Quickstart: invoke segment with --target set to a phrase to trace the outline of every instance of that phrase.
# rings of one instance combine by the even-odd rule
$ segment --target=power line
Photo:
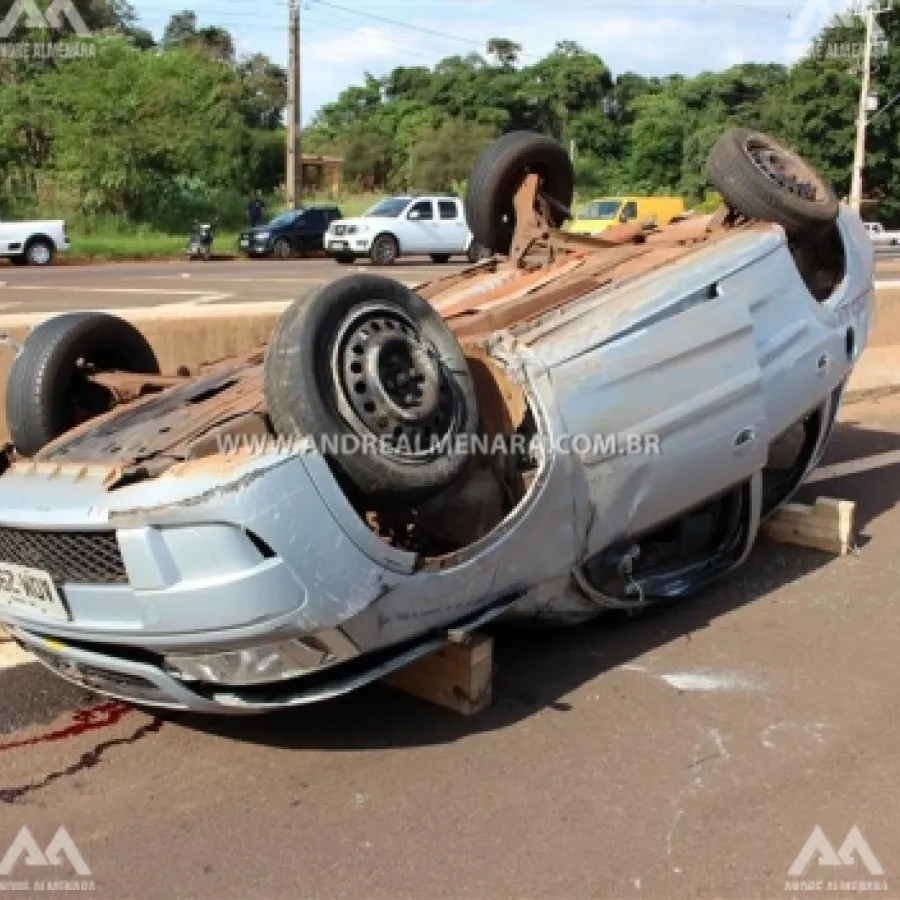
[[[483,50],[487,41],[480,41],[404,22],[381,15],[362,11],[325,0],[309,0],[320,5],[395,26],[444,39],[460,42]],[[518,55],[541,60],[542,57],[528,53],[522,52]]]

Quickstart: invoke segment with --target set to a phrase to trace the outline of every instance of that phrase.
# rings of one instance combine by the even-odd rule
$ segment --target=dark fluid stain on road
[[[65,728],[32,738],[4,743],[0,743],[0,752],[45,743],[50,743],[78,736],[92,730],[115,725],[127,714],[132,711],[130,707],[120,702],[108,702],[96,706],[74,711],[72,715],[73,724]]]
[[[109,702],[100,705],[75,711],[72,716],[74,723],[64,728],[31,738],[0,744],[0,752],[46,743],[53,743],[80,736],[91,731],[116,725],[133,709],[125,704],[117,702]],[[14,803],[29,794],[46,787],[60,778],[74,776],[97,765],[106,751],[114,747],[132,744],[149,734],[158,732],[164,723],[162,719],[154,719],[149,723],[139,728],[129,736],[105,742],[84,753],[78,761],[69,767],[49,774],[41,780],[17,787],[0,788],[0,803]]]

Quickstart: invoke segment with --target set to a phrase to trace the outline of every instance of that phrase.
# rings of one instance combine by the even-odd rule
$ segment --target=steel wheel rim
[[[794,154],[778,145],[755,136],[749,136],[744,143],[744,153],[762,175],[782,189],[808,202],[823,203],[828,194],[820,177],[801,159]]]
[[[352,311],[340,325],[333,347],[331,362],[331,375],[340,410],[358,437],[377,441],[376,451],[397,459],[410,461],[429,457],[457,431],[459,420],[458,401],[437,350],[403,311],[389,303],[371,302]]]
[[[391,262],[395,256],[393,244],[390,240],[391,239],[384,238],[377,240],[376,247],[376,258],[381,262]]]
[[[50,256],[49,248],[43,244],[37,244],[31,248],[30,253],[32,261],[39,265],[43,265],[49,262]]]

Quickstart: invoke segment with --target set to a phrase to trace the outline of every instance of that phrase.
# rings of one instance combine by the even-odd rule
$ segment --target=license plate
[[[27,568],[7,563],[0,563],[0,607],[4,606],[14,611],[36,612],[58,619],[69,620],[69,615],[59,596],[55,586],[49,574],[41,570]]]

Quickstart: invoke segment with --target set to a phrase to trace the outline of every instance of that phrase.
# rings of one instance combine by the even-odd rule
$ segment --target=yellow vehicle
[[[597,234],[617,224],[635,221],[651,221],[660,228],[685,212],[684,198],[677,197],[649,196],[651,197],[614,197],[595,199],[584,206],[577,215],[576,219],[568,224],[567,231],[578,234]]]

